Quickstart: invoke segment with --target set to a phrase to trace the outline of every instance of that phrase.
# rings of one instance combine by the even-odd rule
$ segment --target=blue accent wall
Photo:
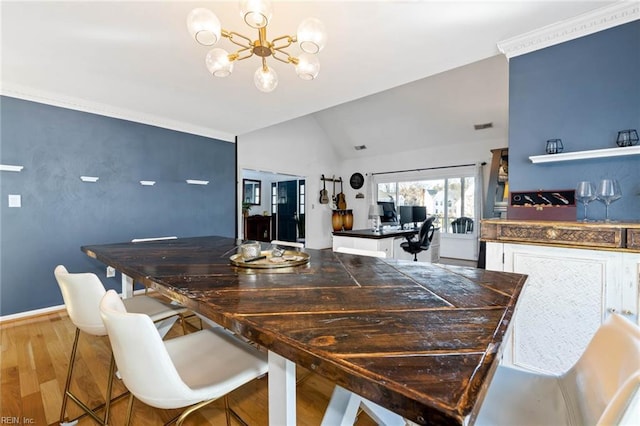
[[[121,289],[120,277],[106,279],[105,266],[81,252],[81,245],[121,242],[139,238],[175,235],[181,237],[208,235],[235,236],[236,184],[236,144],[156,127],[7,97],[0,97],[0,163],[25,166],[21,173],[0,171],[0,267],[0,316],[63,304],[62,298],[53,274],[55,265],[63,264],[72,272],[96,272],[108,288]],[[8,208],[8,194],[21,194],[22,208]],[[208,186],[188,185],[186,179],[209,180]],[[97,183],[81,182],[81,175],[100,177]],[[140,180],[156,180],[155,186],[141,186]]]
[[[640,129],[640,20],[610,29],[511,59],[509,67],[509,185],[512,192],[542,189],[574,189],[580,180],[590,180],[595,183],[602,178],[617,178],[621,184],[623,197],[610,206],[610,217],[615,220],[640,220],[640,155],[553,163],[532,164],[528,156],[545,154],[546,139],[561,138],[566,152],[618,147],[615,142],[618,130]],[[589,205],[589,218],[604,220],[605,209],[602,203],[594,202]],[[582,219],[582,205],[578,209],[578,217]]]

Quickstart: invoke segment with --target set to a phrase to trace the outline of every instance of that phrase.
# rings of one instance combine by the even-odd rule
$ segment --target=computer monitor
[[[383,206],[383,214],[380,218],[382,226],[389,225],[398,225],[397,214],[395,208],[395,202],[388,202],[378,201],[377,204]]]
[[[425,206],[412,206],[412,221],[414,222],[421,223],[425,221],[427,217],[427,213],[426,208]]]
[[[399,206],[400,220],[400,225],[411,224],[418,224],[424,222],[426,219],[427,214],[425,206]]]
[[[413,206],[400,206],[399,208],[400,220],[400,224],[403,225],[407,224],[412,223],[414,222],[413,217]]]

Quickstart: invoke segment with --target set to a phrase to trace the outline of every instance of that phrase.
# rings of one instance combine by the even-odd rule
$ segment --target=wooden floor
[[[58,424],[69,357],[76,328],[63,311],[34,318],[14,321],[0,325],[0,424],[49,425]],[[110,354],[107,337],[98,338],[81,333],[72,391],[91,406],[101,403],[106,392],[107,377]],[[319,425],[334,385],[317,375],[310,375],[298,368],[299,378],[306,377],[298,386],[297,399],[297,423],[301,426]],[[267,377],[254,381],[231,393],[229,397],[231,407],[250,426],[268,424]],[[161,425],[176,415],[181,410],[161,410],[151,408],[136,400],[132,425]],[[186,425],[225,425],[225,417],[221,402],[216,402],[187,418]],[[111,425],[123,425],[126,414],[127,397],[112,406]],[[70,418],[80,415],[82,411],[70,400],[67,411]],[[356,424],[360,426],[367,426],[376,424],[362,412]],[[166,338],[182,335],[182,326],[175,325]],[[114,395],[125,390],[121,382],[114,384]],[[90,425],[95,423],[87,417],[80,420],[79,425]],[[233,425],[240,424],[232,420]]]

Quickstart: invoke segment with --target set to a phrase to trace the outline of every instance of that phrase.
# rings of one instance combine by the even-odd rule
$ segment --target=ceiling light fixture
[[[204,8],[197,8],[191,11],[187,18],[187,26],[190,34],[198,43],[207,46],[214,46],[222,36],[241,48],[231,54],[222,48],[214,48],[207,53],[205,63],[210,73],[217,77],[226,77],[232,73],[234,62],[250,58],[255,54],[262,58],[262,65],[255,71],[254,80],[257,88],[264,92],[271,92],[277,87],[278,79],[274,69],[268,66],[266,59],[270,56],[279,61],[294,65],[297,75],[304,80],[313,80],[318,75],[320,64],[316,55],[325,47],[327,37],[322,22],[315,18],[308,18],[302,21],[298,27],[296,36],[284,35],[267,41],[267,26],[272,16],[271,2],[267,0],[242,0],[240,7],[240,14],[247,25],[258,30],[258,39],[253,41],[248,37],[233,31],[222,30],[219,18],[211,11]],[[303,52],[297,57],[291,56],[286,50],[296,42]]]

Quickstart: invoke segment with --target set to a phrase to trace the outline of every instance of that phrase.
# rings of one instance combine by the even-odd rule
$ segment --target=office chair
[[[473,233],[473,227],[474,223],[473,219],[466,217],[460,217],[451,222],[452,230],[453,233]]]
[[[268,367],[266,354],[239,340],[222,328],[206,329],[163,341],[155,330],[149,316],[127,312],[125,306],[115,291],[109,290],[101,300],[99,311],[108,332],[113,354],[124,383],[130,393],[128,412],[125,424],[130,425],[134,398],[153,407],[164,409],[187,408],[175,419],[176,425],[180,426],[188,415],[221,397],[224,397],[227,425],[230,426],[230,413],[226,394],[267,373]]]
[[[414,261],[417,261],[417,254],[428,249],[431,243],[435,230],[434,222],[436,218],[434,215],[426,219],[422,224],[418,233],[418,238],[413,240],[414,236],[409,236],[405,238],[408,240],[400,244],[402,249],[407,252],[414,255]]]
[[[115,373],[115,363],[112,355],[110,363],[106,398],[104,403],[92,409],[71,392],[70,388],[81,331],[92,336],[106,336],[107,332],[99,312],[99,304],[106,291],[100,279],[94,273],[69,273],[63,265],[59,265],[54,269],[54,274],[60,288],[68,315],[76,328],[75,336],[70,357],[64,391],[60,417],[60,424],[71,424],[88,414],[99,424],[107,426],[109,419],[112,385],[112,379]],[[128,299],[124,302],[131,311],[147,315],[152,320],[157,323],[157,335],[163,337],[171,328],[180,314],[187,310],[182,307],[165,303],[155,298],[141,295]],[[66,409],[70,397],[85,413],[72,420],[66,419]],[[103,418],[99,417],[97,413],[101,408],[105,409]],[[118,399],[125,395],[120,395],[112,400]]]
[[[611,314],[595,333],[578,361],[566,372],[560,375],[553,375],[526,371],[508,367],[498,367],[479,412],[475,424],[480,426],[487,425],[497,426],[504,425],[587,425],[640,424],[640,410],[628,409],[635,400],[636,408],[640,397],[640,328],[619,314]]]

